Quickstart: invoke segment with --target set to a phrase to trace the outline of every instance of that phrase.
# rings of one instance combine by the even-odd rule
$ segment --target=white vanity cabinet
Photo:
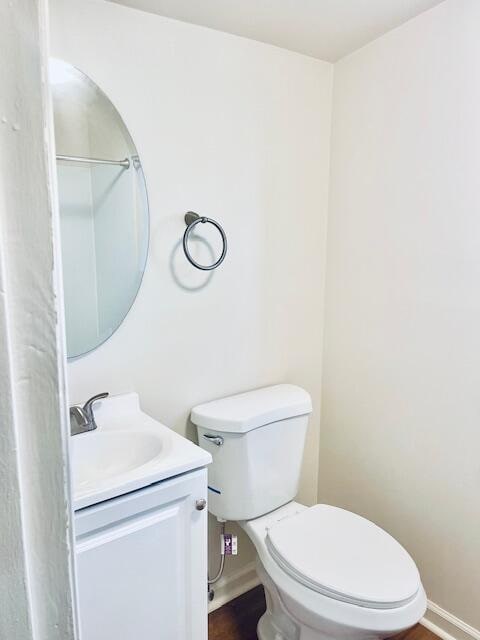
[[[82,640],[207,640],[207,507],[203,506],[207,496],[207,480],[206,469],[199,469],[78,511],[75,518],[76,536],[76,570]]]

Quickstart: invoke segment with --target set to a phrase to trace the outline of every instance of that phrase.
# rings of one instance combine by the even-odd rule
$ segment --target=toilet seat
[[[362,517],[339,508],[326,505],[317,505],[275,522],[267,528],[266,545],[271,556],[280,567],[297,582],[329,598],[372,609],[392,609],[404,606],[415,599],[421,586],[420,577],[415,564],[404,548],[392,537],[379,527]]]

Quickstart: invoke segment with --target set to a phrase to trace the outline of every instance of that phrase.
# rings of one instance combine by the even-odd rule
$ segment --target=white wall
[[[480,519],[479,498],[480,476],[480,221],[479,210],[480,142],[480,3],[475,0],[449,0],[337,63],[335,70],[332,146],[331,200],[329,222],[323,404],[319,499],[359,512],[386,528],[408,548],[418,563],[430,600],[475,627],[480,629]]]
[[[197,403],[239,391],[283,381],[301,384],[319,400],[321,367],[319,363],[322,335],[324,256],[329,148],[332,68],[329,64],[259,43],[99,1],[54,0],[51,4],[53,54],[77,66],[99,85],[118,108],[133,137],[144,166],[151,209],[151,245],[145,277],[133,309],[116,334],[94,353],[69,365],[70,401],[80,401],[101,390],[113,393],[138,390],[145,411],[180,432],[195,437],[188,419],[190,408]],[[230,249],[224,264],[210,278],[188,266],[179,244],[184,230],[183,215],[189,208],[217,219],[226,227]],[[300,497],[307,502],[316,501],[318,464],[319,408],[317,401],[308,436]],[[241,556],[228,564],[235,569],[253,557],[248,544],[241,542]],[[212,536],[216,555],[219,542]]]
[[[66,464],[67,420],[65,396],[64,345],[63,329],[57,317],[59,294],[57,283],[56,215],[53,186],[53,143],[44,136],[51,122],[46,79],[46,3],[42,0],[20,0],[0,5],[0,168],[0,536],[0,638],[20,640],[74,640],[71,535]]]

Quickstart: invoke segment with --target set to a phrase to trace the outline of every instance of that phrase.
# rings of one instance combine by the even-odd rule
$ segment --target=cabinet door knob
[[[195,505],[197,510],[201,511],[202,510],[206,507],[207,503],[206,499],[202,498],[197,500],[196,501]]]

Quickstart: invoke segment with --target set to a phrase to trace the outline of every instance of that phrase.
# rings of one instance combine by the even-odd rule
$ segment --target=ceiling
[[[110,0],[117,3],[187,22],[204,26],[271,44],[318,58],[333,62],[435,5],[439,4],[444,0]]]

